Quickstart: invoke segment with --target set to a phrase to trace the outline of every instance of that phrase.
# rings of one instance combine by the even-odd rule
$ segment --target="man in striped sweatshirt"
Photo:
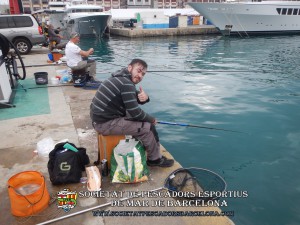
[[[170,167],[174,164],[174,160],[161,156],[159,138],[155,126],[157,122],[155,118],[143,111],[139,106],[139,104],[145,104],[151,100],[141,86],[137,92],[135,85],[141,82],[147,70],[147,63],[140,59],[133,59],[128,66],[112,74],[113,76],[102,82],[93,99],[90,108],[90,114],[95,130],[99,133],[105,135],[131,135],[141,141],[145,147],[147,154],[147,162],[148,166]]]

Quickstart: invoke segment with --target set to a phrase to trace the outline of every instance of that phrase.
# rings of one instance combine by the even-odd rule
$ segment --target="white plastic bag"
[[[52,138],[50,137],[46,137],[48,138],[45,138],[41,140],[37,143],[37,151],[39,156],[44,157],[48,157],[50,152],[50,151],[54,149],[54,142]]]
[[[114,148],[113,153],[111,157],[111,168],[110,173],[113,183],[135,183],[149,180],[148,179],[149,171],[146,162],[146,155],[144,147],[141,142],[134,139],[128,139],[124,140],[120,140],[119,144]]]

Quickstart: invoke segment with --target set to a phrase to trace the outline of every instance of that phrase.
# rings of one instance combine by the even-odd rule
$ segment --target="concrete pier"
[[[0,172],[1,176],[0,191],[0,224],[16,224],[31,225],[54,219],[113,201],[111,197],[78,197],[76,207],[67,212],[57,206],[57,193],[65,188],[75,191],[87,191],[87,183],[82,183],[59,185],[51,185],[47,168],[48,158],[34,154],[37,142],[46,137],[51,137],[55,142],[66,138],[77,146],[86,147],[91,163],[97,160],[97,135],[92,126],[89,114],[89,107],[96,90],[85,90],[71,86],[50,85],[46,87],[49,97],[44,101],[49,101],[50,113],[10,119],[0,121],[1,134],[0,139]],[[9,178],[17,173],[29,170],[39,171],[44,175],[47,188],[51,198],[48,208],[38,214],[25,218],[13,216],[10,211],[10,200],[7,189],[7,182]],[[162,224],[185,225],[233,225],[232,221],[227,216],[196,216],[192,217],[186,216],[166,216],[162,217],[156,216],[96,216],[90,211],[51,224],[96,225],[112,225],[116,224],[129,225],[136,225],[141,224],[145,225]],[[150,179],[146,182],[134,184],[113,184],[107,176],[102,179],[102,191],[107,193],[135,191],[139,192],[152,190],[161,188],[169,174],[182,166],[176,160],[174,166],[167,168],[150,167]],[[47,61],[48,49],[36,47],[30,54],[22,57],[26,66],[35,65],[41,65],[27,68],[27,79],[33,79],[33,74],[42,71],[47,71],[50,78],[55,76],[57,70],[66,69],[66,66],[55,65],[43,66]],[[185,207],[173,206],[142,206],[126,207],[109,205],[104,207],[99,207],[100,211],[124,212],[123,211],[153,212],[171,211],[169,212],[184,211],[222,212],[219,207],[196,206]],[[137,197],[135,201],[151,201],[155,200],[172,201],[172,197],[161,199],[157,198]],[[169,152],[161,145],[161,151],[163,155],[172,158]],[[121,196],[117,196],[114,200],[118,200]],[[86,176],[84,171],[81,176]],[[26,92],[34,91],[30,89]],[[160,189],[164,193],[166,190]],[[18,104],[27,104],[21,102]],[[25,94],[24,90],[21,94]]]
[[[214,26],[210,25],[201,25],[199,26],[193,26],[183,27],[173,28],[151,29],[129,28],[110,28],[110,34],[112,35],[128,37],[134,38],[143,37],[164,36],[172,36],[193,35],[197,35],[216,34],[220,34],[218,30]]]

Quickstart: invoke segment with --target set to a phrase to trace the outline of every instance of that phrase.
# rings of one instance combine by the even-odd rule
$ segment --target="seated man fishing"
[[[85,51],[80,48],[77,44],[78,44],[80,40],[80,36],[79,33],[73,32],[71,35],[70,41],[67,44],[65,50],[65,54],[67,58],[67,65],[73,70],[78,70],[85,69],[86,72],[89,72],[89,74],[92,78],[92,80],[95,80],[96,72],[96,64],[95,60],[91,59],[84,59],[82,58],[86,58],[92,54],[93,54],[94,50],[93,48],[88,49],[90,50]]]
[[[67,43],[61,43],[61,39],[63,39],[63,36],[59,34],[59,29],[54,29],[53,25],[49,23],[47,32],[48,32],[49,41],[51,46],[50,47],[51,51],[52,50],[55,48],[56,48],[60,49],[65,48],[65,47]],[[55,45],[52,45],[52,43],[55,43]]]
[[[148,96],[140,85],[138,92],[135,85],[141,82],[147,71],[147,66],[146,62],[140,59],[133,59],[128,66],[112,74],[113,75],[102,83],[96,93],[92,101],[90,108],[90,114],[95,130],[102,135],[131,135],[141,141],[145,147],[147,154],[147,165],[151,166],[170,167],[174,164],[174,160],[165,157],[161,155],[159,138],[155,127],[157,120],[153,117],[142,110],[139,106],[139,104],[144,104],[150,101]]]

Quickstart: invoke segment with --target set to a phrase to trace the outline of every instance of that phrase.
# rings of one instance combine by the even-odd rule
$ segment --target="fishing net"
[[[180,195],[188,199],[204,200],[206,201],[216,199],[220,196],[220,193],[226,190],[226,182],[222,177],[215,173],[206,169],[200,168],[181,168],[171,173],[165,181],[165,188],[167,188],[169,192],[181,192],[187,194]]]

